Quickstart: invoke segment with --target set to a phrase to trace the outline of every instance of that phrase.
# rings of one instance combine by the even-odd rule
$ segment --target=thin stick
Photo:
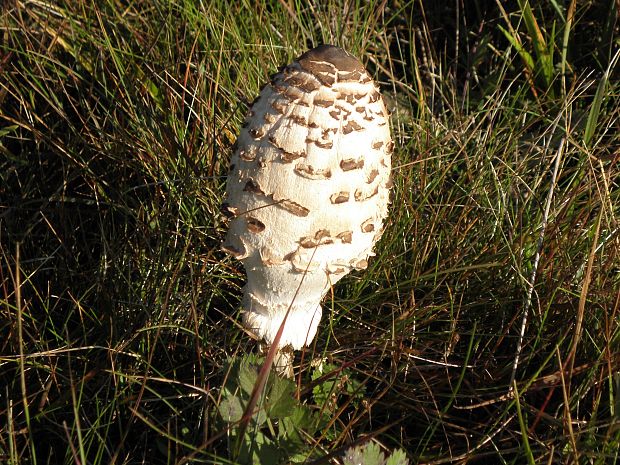
[[[560,143],[555,159],[554,168],[552,173],[551,184],[548,194],[542,220],[541,229],[538,240],[536,252],[534,259],[532,272],[528,283],[528,287],[519,336],[509,384],[509,392],[512,391],[521,354],[523,347],[523,342],[528,318],[529,310],[531,306],[533,292],[536,280],[538,267],[543,246],[545,234],[556,182],[565,142],[565,137],[563,137]],[[554,127],[552,134],[556,131]]]

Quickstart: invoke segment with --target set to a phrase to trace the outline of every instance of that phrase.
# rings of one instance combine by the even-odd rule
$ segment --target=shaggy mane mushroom
[[[223,210],[231,220],[223,248],[243,263],[247,276],[242,306],[244,325],[268,345],[272,345],[287,312],[288,316],[278,346],[280,371],[291,372],[292,349],[301,349],[314,339],[322,312],[320,302],[330,287],[352,270],[366,268],[374,245],[381,235],[388,210],[392,143],[386,107],[377,87],[359,60],[339,47],[322,45],[305,53],[274,76],[252,105],[240,132],[232,158]]]

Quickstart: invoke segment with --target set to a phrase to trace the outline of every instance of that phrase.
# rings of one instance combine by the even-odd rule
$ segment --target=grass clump
[[[167,0],[125,2],[29,2],[10,0],[0,14],[0,415],[0,462],[13,464],[254,463],[343,463],[360,460],[370,463],[615,463],[619,449],[620,329],[619,48],[616,1],[502,2],[467,9],[462,2],[187,2]],[[395,196],[384,235],[367,272],[347,276],[330,295],[316,344],[298,357],[295,381],[267,378],[255,411],[245,412],[259,377],[253,344],[237,323],[243,269],[218,250],[225,228],[219,209],[231,148],[248,105],[270,74],[308,48],[326,42],[340,45],[359,56],[379,82],[392,112]]]

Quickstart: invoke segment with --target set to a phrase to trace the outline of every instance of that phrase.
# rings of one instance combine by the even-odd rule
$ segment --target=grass
[[[498,2],[472,7],[466,2],[299,2],[85,1],[30,2],[10,0],[0,16],[0,463],[18,464],[351,463],[379,463],[393,451],[402,448],[411,463],[616,463],[620,446],[620,164],[619,48],[616,1]],[[231,148],[246,109],[270,74],[308,48],[326,42],[342,45],[360,58],[379,82],[392,113],[395,192],[386,230],[367,271],[349,275],[328,296],[316,344],[299,356],[295,381],[268,378],[252,418],[241,416],[259,376],[255,344],[237,323],[243,268],[218,249],[226,227],[219,210]],[[404,463],[396,453],[388,463]]]

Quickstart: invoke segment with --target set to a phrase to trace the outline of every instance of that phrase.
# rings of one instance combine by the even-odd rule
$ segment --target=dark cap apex
[[[329,63],[335,67],[336,71],[348,73],[356,72],[360,73],[364,73],[365,69],[361,62],[352,55],[341,48],[331,45],[321,45],[304,53],[297,60],[303,69],[315,75],[319,72],[325,72],[325,63]]]

